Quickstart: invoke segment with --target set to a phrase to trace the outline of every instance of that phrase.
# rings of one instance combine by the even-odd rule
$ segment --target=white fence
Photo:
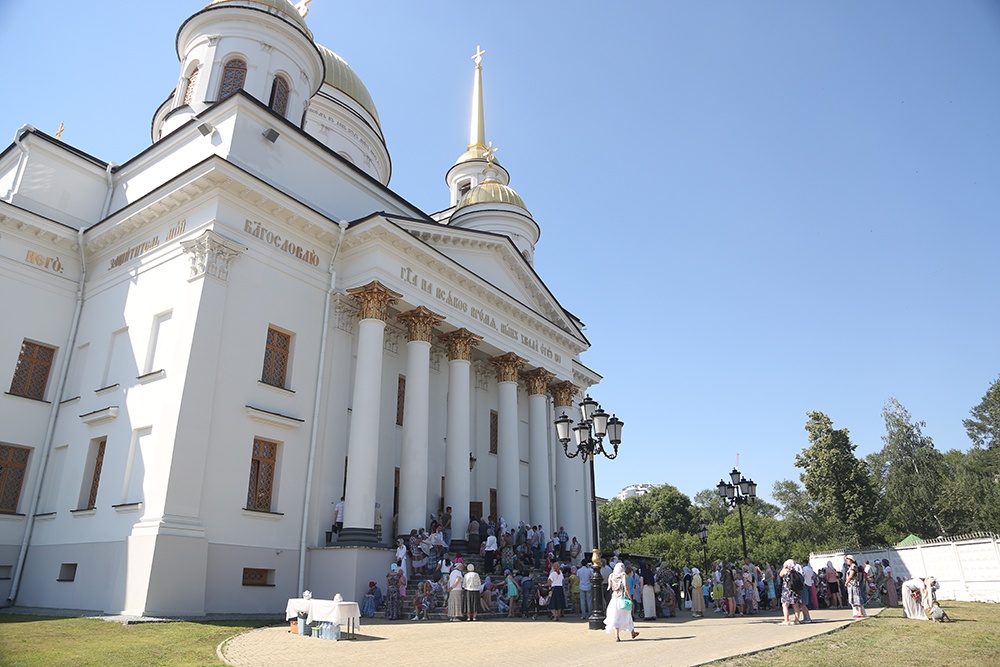
[[[831,561],[838,570],[842,569],[845,555],[850,552],[862,566],[865,560],[888,559],[894,576],[905,580],[915,577],[935,576],[939,584],[938,597],[947,600],[990,602],[1000,602],[1000,544],[996,535],[989,533],[976,534],[930,540],[912,546],[892,547],[874,550],[844,551],[810,554],[810,565],[817,571]]]

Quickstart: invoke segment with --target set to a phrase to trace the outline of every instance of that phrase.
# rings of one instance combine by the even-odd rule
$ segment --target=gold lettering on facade
[[[246,220],[244,231],[254,237],[278,249],[303,262],[315,267],[319,266],[320,260],[316,252],[299,245],[274,233],[256,221]]]
[[[34,251],[28,250],[26,254],[26,262],[60,274],[64,273],[64,267],[60,259],[56,256],[50,257]]]

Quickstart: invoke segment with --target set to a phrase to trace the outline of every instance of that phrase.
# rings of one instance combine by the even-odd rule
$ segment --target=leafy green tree
[[[963,420],[963,424],[970,438],[976,447],[992,449],[1000,447],[1000,376],[990,387],[980,403],[970,410],[971,418]]]
[[[882,412],[887,432],[883,437],[884,446],[880,453],[870,460],[878,463],[875,473],[876,483],[883,499],[884,513],[884,535],[895,541],[912,533],[924,538],[947,534],[946,530],[936,514],[935,499],[942,482],[942,455],[934,446],[931,438],[922,434],[925,422],[914,422],[908,411],[894,398],[889,398]]]
[[[804,469],[801,478],[810,497],[815,500],[817,511],[831,531],[831,537],[843,545],[867,545],[875,543],[878,518],[877,500],[866,465],[854,455],[856,446],[850,441],[848,429],[834,429],[831,419],[821,411],[807,412],[808,419],[805,427],[810,445],[795,457],[795,466]]]
[[[975,447],[966,453],[956,450],[950,450],[942,455],[942,482],[935,496],[935,509],[948,534],[952,535],[980,531],[1000,532],[1000,447],[985,449]]]
[[[811,544],[815,547],[836,547],[836,544],[829,544],[829,532],[824,525],[825,521],[820,515],[817,509],[817,504],[803,487],[793,480],[781,480],[774,483],[771,496],[778,502],[779,508],[777,517],[781,519],[783,527],[794,541]]]
[[[704,521],[709,524],[720,523],[725,520],[728,514],[728,510],[722,499],[719,495],[716,488],[712,487],[713,488],[701,490],[694,495],[694,510],[698,521]]]
[[[634,540],[648,534],[665,533],[672,531],[684,533],[696,531],[697,527],[690,499],[671,485],[662,485],[645,494],[631,497],[621,500],[615,499],[600,508],[599,515],[602,551],[617,548],[622,540]]]

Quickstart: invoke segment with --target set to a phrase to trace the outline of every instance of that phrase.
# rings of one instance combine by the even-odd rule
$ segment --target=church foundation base
[[[341,529],[337,541],[337,546],[380,546],[380,542],[376,537],[374,529],[360,528],[350,528],[346,527]]]

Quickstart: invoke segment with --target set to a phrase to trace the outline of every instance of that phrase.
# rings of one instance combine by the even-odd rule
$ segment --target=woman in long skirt
[[[626,599],[631,603],[631,599],[627,585],[627,578],[623,564],[620,560],[609,577],[608,586],[611,592],[611,599],[607,607],[605,623],[607,633],[615,632],[616,641],[620,641],[620,630],[624,629],[630,632],[632,638],[635,639],[639,634],[634,628],[631,608],[622,609],[622,601]]]
[[[902,600],[905,617],[914,620],[929,620],[923,609],[922,602],[922,596],[924,589],[924,581],[919,578],[913,578],[902,583]]]
[[[399,587],[401,574],[397,565],[393,563],[389,572],[386,578],[386,592],[384,597],[385,603],[385,618],[388,620],[394,620],[399,618],[400,614],[401,600],[399,592]]]
[[[896,584],[888,559],[883,559],[883,571],[885,579],[884,583],[887,593],[887,603],[889,607],[895,607],[899,605]]]
[[[464,567],[462,564],[455,564],[452,568],[449,574],[448,585],[448,599],[447,612],[451,621],[460,621],[463,613],[463,585],[464,575],[463,571]]]
[[[695,567],[691,569],[692,575],[691,585],[692,589],[692,614],[697,617],[703,617],[705,610],[705,606],[704,597],[701,593],[702,581],[699,568]]]
[[[475,571],[474,565],[470,563],[466,566],[467,570],[463,582],[463,610],[466,616],[466,621],[476,621],[480,603],[480,587],[482,583],[479,576]]]

